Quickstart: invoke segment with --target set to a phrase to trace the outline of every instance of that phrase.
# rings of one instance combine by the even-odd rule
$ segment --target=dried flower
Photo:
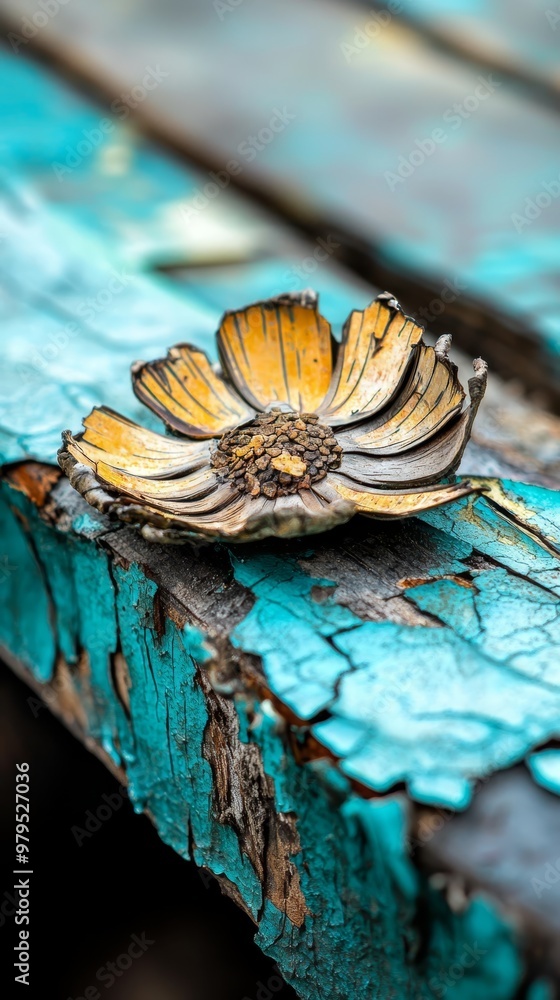
[[[328,322],[318,313],[316,296],[310,292],[271,299],[225,315],[217,336],[222,373],[216,371],[202,351],[184,343],[171,349],[166,359],[132,366],[135,395],[166,423],[171,435],[153,433],[105,407],[97,408],[84,420],[85,432],[76,438],[66,431],[58,460],[75,487],[97,508],[141,526],[143,534],[152,540],[178,542],[198,536],[244,542],[272,535],[288,537],[326,530],[358,513],[383,518],[410,516],[467,495],[474,489],[466,482],[437,485],[457,469],[486,385],[487,365],[475,360],[468,404],[448,354],[450,337],[441,337],[435,348],[423,344],[421,327],[403,313],[397,301],[385,292],[363,311],[354,311],[345,326],[340,347],[333,340]]]

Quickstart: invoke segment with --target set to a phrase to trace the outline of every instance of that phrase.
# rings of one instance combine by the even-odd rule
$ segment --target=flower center
[[[287,412],[274,409],[257,417],[252,422],[223,435],[211,459],[213,467],[231,482],[232,488],[255,497],[262,494],[269,498],[293,494],[324,478],[328,472],[340,466],[342,450],[330,427],[321,424],[315,414]]]

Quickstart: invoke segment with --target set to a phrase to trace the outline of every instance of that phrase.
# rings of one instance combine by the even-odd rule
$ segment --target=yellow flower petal
[[[219,350],[224,371],[246,401],[257,409],[265,409],[271,403],[287,403],[295,410],[302,412],[313,412],[323,400],[328,389],[332,372],[332,343],[330,326],[318,313],[316,305],[282,299],[274,299],[248,307],[244,310],[225,314],[218,335]]]
[[[162,505],[167,509],[171,509],[174,503],[196,500],[213,491],[218,485],[217,477],[209,467],[203,468],[180,478],[156,480],[129,474],[102,462],[97,464],[97,474],[101,482],[124,496],[136,501]]]
[[[103,407],[94,409],[84,421],[85,432],[77,441],[70,435],[67,439],[67,448],[76,460],[95,469],[99,462],[104,462],[126,472],[142,476],[163,478],[193,470],[209,462],[209,446],[204,442],[192,442],[156,433],[142,427],[109,409]]]
[[[432,484],[451,474],[458,468],[470,435],[474,419],[485,392],[487,381],[487,364],[480,359],[473,361],[474,375],[469,381],[470,404],[459,417],[448,422],[441,431],[410,450],[394,453],[388,452],[377,455],[367,451],[343,451],[341,464],[337,472],[350,479],[369,486],[385,486],[390,489],[399,485],[403,488]]]
[[[333,477],[332,484],[340,496],[356,505],[356,512],[376,518],[397,518],[408,517],[441,506],[478,491],[477,487],[473,487],[469,482],[440,486],[418,492],[410,491],[377,492],[372,490],[364,490],[354,489]]]
[[[179,345],[169,350],[168,358],[144,364],[135,364],[132,369],[133,389],[138,398],[163,420],[169,428],[195,438],[215,437],[251,418],[255,414],[213,370],[207,356],[197,348],[187,345]]]
[[[421,327],[403,313],[395,299],[384,292],[363,311],[354,311],[346,323],[329,394],[317,411],[326,423],[336,426],[355,423],[373,415],[389,404],[397,392],[405,375],[415,347],[420,342],[423,331]]]
[[[417,361],[412,375],[387,414],[369,423],[361,424],[339,434],[338,439],[343,449],[362,450],[386,455],[393,454],[415,447],[441,430],[461,409],[465,395],[457,380],[455,367],[437,355],[434,348],[422,345],[418,349]]]

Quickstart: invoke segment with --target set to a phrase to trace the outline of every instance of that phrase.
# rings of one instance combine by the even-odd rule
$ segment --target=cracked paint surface
[[[557,495],[517,484],[494,485],[489,500],[437,512],[409,529],[422,540],[429,564],[424,574],[406,573],[399,598],[425,625],[366,620],[339,599],[338,579],[306,571],[306,560],[264,552],[258,556],[231,555],[235,578],[255,596],[255,605],[231,636],[238,649],[260,655],[270,689],[340,760],[339,771],[325,761],[296,765],[272,717],[246,696],[235,698],[240,742],[252,747],[272,784],[275,809],[295,822],[301,850],[293,854],[308,914],[299,927],[267,896],[237,830],[216,818],[214,774],[202,748],[209,732],[209,706],[199,679],[211,652],[206,636],[198,627],[161,622],[155,613],[157,589],[136,564],[116,567],[100,546],[100,523],[87,511],[77,514],[66,532],[45,523],[22,495],[5,486],[0,528],[8,557],[0,567],[0,643],[31,670],[48,695],[61,699],[64,672],[67,712],[126,774],[134,808],[149,811],[162,838],[176,850],[227,880],[240,904],[258,923],[257,940],[303,997],[349,997],[353,1000],[421,1000],[460,955],[465,941],[478,940],[486,956],[453,990],[457,1000],[469,1000],[475,993],[511,1000],[521,972],[511,930],[479,899],[458,916],[422,881],[406,854],[406,797],[400,794],[368,802],[351,794],[347,775],[383,792],[402,782],[418,800],[459,807],[467,803],[473,781],[525,754],[559,729],[557,624],[559,516]],[[2,307],[0,459],[8,462],[31,456],[53,462],[63,424],[78,430],[81,417],[92,405],[105,401],[134,416],[139,412],[129,388],[128,366],[133,355],[158,356],[172,341],[188,338],[208,347],[223,288],[191,286],[187,295],[173,293],[166,282],[137,273],[172,250],[189,258],[183,235],[170,233],[169,217],[200,179],[146,145],[138,148],[116,130],[115,145],[75,171],[55,212],[28,190],[7,182],[0,226],[5,237],[0,248],[11,285]],[[7,136],[17,177],[24,163],[27,179],[48,193],[52,160],[98,121],[100,111],[77,95],[57,107],[65,87],[21,56],[0,58],[0,74],[32,102],[19,110]],[[109,175],[111,155],[132,157],[135,183],[152,190],[133,222],[124,181],[114,197],[97,187],[92,201],[88,196],[98,165],[103,178],[105,152]],[[535,779],[557,789],[557,752],[543,751],[528,758]],[[280,280],[287,263],[244,272],[244,282],[261,290]],[[21,138],[23,113],[51,122],[41,133],[34,131],[32,155]],[[127,257],[134,229],[146,235],[140,259]],[[122,289],[107,302],[107,285],[124,266]],[[430,929],[429,949],[423,955],[418,912]],[[339,293],[331,295],[334,318],[347,312]],[[127,698],[117,681],[117,666],[127,674]]]
[[[360,619],[330,599],[319,602],[312,597],[313,588],[330,588],[330,582],[311,579],[302,572],[295,561],[266,554],[248,558],[233,552],[230,557],[236,579],[254,593],[257,599],[254,608],[233,632],[231,639],[235,646],[262,657],[267,678],[274,693],[301,719],[310,719],[331,703],[335,686],[347,666],[346,660],[336,647],[335,637],[340,631],[360,625]]]
[[[414,799],[431,804],[463,809],[471,799],[474,783],[526,756],[533,748],[553,737],[560,730],[560,556],[553,552],[560,527],[560,496],[539,488],[503,482],[501,512],[486,499],[469,500],[426,516],[439,558],[425,580],[404,590],[407,600],[434,618],[436,627],[410,626],[387,621],[365,621],[337,603],[336,580],[315,580],[305,572],[305,564],[267,555],[231,556],[235,577],[255,594],[255,606],[233,633],[234,644],[261,657],[269,689],[300,718],[311,722],[311,733],[339,759],[343,773],[382,793],[403,782]],[[506,518],[514,511],[519,520],[528,511],[524,530]],[[326,709],[329,717],[314,723],[314,716]],[[315,588],[324,589],[320,602]]]
[[[215,321],[204,304],[178,296],[154,277],[149,278],[123,267],[107,248],[91,235],[40,204],[35,194],[1,176],[0,181],[0,227],[5,237],[0,245],[4,293],[0,306],[4,334],[0,352],[0,463],[33,458],[54,464],[64,427],[79,431],[84,413],[102,402],[121,408],[129,417],[138,418],[143,409],[133,396],[128,372],[134,359],[156,357],[168,346],[184,338],[185,329],[203,346],[211,342]]]
[[[68,684],[81,711],[75,720],[126,773],[129,795],[137,812],[147,810],[163,839],[179,853],[223,878],[238,903],[258,922],[257,944],[277,961],[284,976],[305,1000],[345,998],[349,1000],[423,1000],[430,981],[441,981],[468,941],[477,940],[485,954],[457,985],[456,1000],[469,1000],[474,991],[490,989],[495,1000],[512,1000],[522,971],[512,931],[489,905],[475,898],[463,914],[452,914],[440,893],[427,886],[406,853],[406,802],[401,795],[382,801],[365,801],[352,794],[346,779],[325,761],[299,765],[280,736],[275,718],[246,695],[235,699],[240,745],[250,747],[271,784],[276,811],[292,818],[298,837],[298,851],[292,856],[306,906],[305,920],[299,927],[264,894],[255,868],[242,848],[242,837],[216,809],[214,776],[204,752],[210,709],[200,674],[211,653],[207,638],[197,627],[164,619],[156,611],[157,585],[136,565],[114,565],[104,548],[113,530],[77,515],[64,531],[46,523],[22,493],[4,483],[0,489],[0,530],[15,573],[0,579],[0,636],[2,644],[43,683],[48,703],[54,705],[61,655]],[[348,610],[317,603],[317,629],[326,640],[348,625]],[[290,592],[294,611],[303,618],[312,583],[305,575]],[[117,654],[126,664],[128,696],[125,704],[110,665]],[[34,609],[24,636],[21,616],[12,616],[13,601],[24,599]],[[422,953],[422,934],[430,934],[430,947]]]

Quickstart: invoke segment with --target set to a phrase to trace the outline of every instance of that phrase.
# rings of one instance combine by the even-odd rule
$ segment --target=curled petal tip
[[[310,288],[305,288],[301,293],[301,300],[302,304],[309,306],[317,306],[318,302],[318,293],[314,289]]]
[[[474,377],[469,380],[469,390],[471,401],[475,408],[478,406],[484,396],[487,384],[488,364],[481,358],[476,358],[473,362]]]
[[[440,336],[435,345],[435,352],[438,358],[443,360],[447,359],[452,343],[452,336],[449,334],[445,334]]]
[[[384,291],[377,296],[377,301],[382,302],[390,309],[397,311],[401,310],[400,304],[396,297],[391,293],[387,291]]]

